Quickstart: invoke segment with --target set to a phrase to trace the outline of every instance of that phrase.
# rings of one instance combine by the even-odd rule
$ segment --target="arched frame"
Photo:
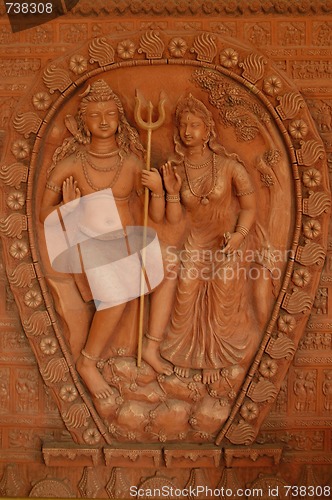
[[[34,351],[41,375],[54,396],[64,422],[76,443],[97,447],[113,443],[118,440],[87,393],[76,372],[73,351],[70,344],[70,325],[64,325],[54,304],[54,291],[45,277],[45,264],[41,256],[40,230],[37,209],[45,180],[46,168],[41,159],[48,155],[48,161],[65,136],[65,131],[51,126],[60,122],[66,110],[72,108],[88,82],[97,78],[106,78],[121,95],[129,118],[133,122],[133,90],[130,95],[122,94],[121,74],[139,75],[137,87],[151,71],[152,82],[158,82],[158,75],[181,74],[184,82],[178,94],[196,90],[210,108],[234,150],[241,158],[253,137],[246,137],[236,113],[233,121],[221,124],[223,117],[217,106],[232,87],[240,91],[245,119],[251,117],[257,124],[270,126],[277,144],[282,145],[284,162],[289,165],[283,176],[289,184],[279,190],[288,201],[284,245],[287,252],[287,260],[282,268],[282,281],[258,349],[241,386],[237,390],[213,440],[216,445],[226,442],[249,445],[254,442],[260,426],[271,407],[289,367],[311,310],[325,257],[330,204],[326,158],[325,151],[303,99],[293,84],[262,55],[234,40],[210,33],[189,34],[149,31],[94,39],[80,47],[72,54],[53,62],[43,72],[18,109],[11,125],[11,133],[0,175],[4,196],[0,230],[3,240],[6,269],[25,332]],[[261,168],[255,174],[263,184],[265,196],[273,190],[273,182]],[[153,88],[153,101],[166,86],[162,81]],[[165,159],[166,151],[162,150],[161,139],[156,138],[162,152],[156,154],[155,161]],[[171,113],[176,102],[174,97],[169,106],[169,128],[172,123]],[[162,446],[164,434],[156,437]],[[264,166],[273,170],[273,162]]]

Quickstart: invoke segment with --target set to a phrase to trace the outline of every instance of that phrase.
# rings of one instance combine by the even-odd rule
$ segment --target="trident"
[[[141,116],[141,96],[138,95],[138,91],[136,89],[135,104],[135,109],[134,114],[136,122],[140,128],[147,131],[147,146],[146,163],[145,167],[149,172],[151,168],[151,147],[152,131],[156,130],[165,122],[165,111],[164,107],[165,101],[165,97],[160,96],[158,107],[159,118],[154,123],[152,119],[153,105],[150,100],[147,105],[148,115],[147,121],[144,121]],[[144,280],[141,279],[140,299],[139,318],[138,346],[137,359],[137,366],[141,367],[143,334],[144,312]],[[143,231],[142,269],[142,270],[145,275],[145,259],[146,247],[149,200],[149,189],[145,186],[144,193],[144,208]]]

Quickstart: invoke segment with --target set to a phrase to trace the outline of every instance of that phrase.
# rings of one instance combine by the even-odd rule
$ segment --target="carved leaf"
[[[160,59],[162,56],[164,48],[164,44],[159,36],[159,32],[153,30],[147,32],[143,34],[140,40],[140,47],[138,50],[139,53],[145,53],[148,59]]]
[[[87,420],[89,416],[89,412],[87,406],[84,404],[75,404],[67,411],[69,412],[62,413],[62,417],[67,427],[72,428],[70,427],[77,428],[87,426]]]
[[[15,188],[19,189],[22,182],[26,182],[28,175],[28,167],[20,163],[15,163],[9,166],[3,165],[0,169],[0,178],[5,184]]]
[[[44,380],[48,384],[53,384],[58,382],[67,380],[66,373],[68,373],[69,369],[65,359],[61,358],[59,359],[51,359],[45,368],[41,370]]]
[[[94,468],[92,467],[85,467],[81,479],[78,484],[78,488],[83,498],[96,498],[100,489],[103,487],[100,481]]]
[[[104,37],[94,39],[90,45],[89,49],[90,63],[98,62],[99,66],[103,66],[114,62],[114,54],[115,52],[112,46],[108,43]]]
[[[303,213],[311,217],[316,217],[320,215],[324,212],[328,212],[331,205],[331,199],[328,193],[324,192],[317,192],[309,191],[309,197],[303,200]]]
[[[242,76],[250,82],[254,84],[261,78],[263,77],[264,73],[264,66],[266,63],[266,61],[262,55],[257,54],[253,53],[246,57],[242,63],[239,63],[239,66],[244,68]]]
[[[240,484],[237,478],[235,471],[235,469],[231,467],[224,467],[222,475],[220,481],[217,487],[218,490],[221,490],[221,488],[224,488],[224,490],[229,489],[233,491],[234,492],[238,491],[240,487]],[[224,497],[221,497],[221,500],[224,500]],[[225,449],[225,456],[227,452]]]
[[[255,436],[255,432],[252,426],[246,422],[241,421],[237,424],[232,424],[226,434],[226,436],[232,444],[243,444],[248,445],[253,442]]]
[[[300,150],[296,150],[296,154],[297,160],[300,165],[305,165],[310,166],[316,163],[319,159],[323,159],[325,155],[324,146],[320,143],[315,140],[310,140],[312,141],[303,142]]]
[[[208,33],[203,33],[198,36],[194,39],[193,48],[189,51],[197,53],[197,60],[207,62],[212,62],[215,57],[217,53],[217,47],[215,41],[216,37]]]
[[[44,73],[43,80],[45,84],[49,89],[49,90],[52,95],[56,89],[62,92],[68,87],[69,87],[72,82],[67,71],[61,68],[58,68],[54,65],[52,65],[46,69]]]
[[[279,333],[277,339],[271,338],[266,348],[266,352],[274,359],[284,359],[282,358],[288,359],[292,358],[295,352],[295,346],[293,341],[283,334]]]
[[[34,268],[32,264],[21,263],[17,267],[9,277],[9,281],[13,286],[20,287],[31,287],[32,281],[36,276]]]
[[[288,119],[292,119],[297,115],[301,108],[303,108],[305,104],[303,97],[299,94],[294,92],[290,92],[276,98],[280,101],[280,105],[277,106],[276,109],[278,113],[283,120]]]
[[[302,290],[295,288],[292,294],[286,294],[283,300],[282,306],[285,310],[291,314],[297,314],[303,312],[303,313],[307,312],[311,309],[313,301],[309,295]]]
[[[0,493],[1,497],[16,497],[24,494],[25,489],[25,485],[21,480],[21,476],[19,472],[17,464],[9,464],[5,469],[4,473],[0,482]]]
[[[112,469],[110,478],[105,488],[110,499],[111,498],[125,498],[129,496],[130,483],[127,478],[127,475],[123,473],[121,468],[117,467],[113,467]]]
[[[20,239],[22,236],[22,231],[27,229],[27,218],[25,215],[17,214],[12,214],[4,219],[0,219],[0,231],[8,237],[15,238],[15,237]]]
[[[13,123],[15,128],[19,133],[24,134],[24,138],[28,138],[31,133],[37,133],[42,121],[35,112],[27,112],[25,113],[21,113],[16,116]]]
[[[47,311],[36,311],[31,315],[29,319],[23,322],[24,328],[27,335],[35,336],[39,336],[43,334],[47,333],[47,328],[51,325],[51,321]]]
[[[257,382],[252,382],[249,387],[247,392],[247,396],[255,402],[262,402],[266,401],[271,402],[276,396],[278,391],[277,390],[273,383],[266,379],[262,378]]]
[[[306,243],[304,247],[299,246],[297,250],[295,259],[303,265],[308,266],[315,264],[319,266],[322,266],[325,260],[325,256],[326,254],[323,248],[320,244],[311,241]]]

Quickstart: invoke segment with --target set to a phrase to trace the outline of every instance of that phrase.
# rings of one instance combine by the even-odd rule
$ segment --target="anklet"
[[[81,353],[85,358],[86,358],[92,361],[98,362],[99,360],[100,362],[100,358],[95,356],[93,356],[89,354],[83,349],[82,348]]]
[[[161,342],[163,340],[156,337],[150,335],[146,333],[145,335],[147,339],[157,342]]]

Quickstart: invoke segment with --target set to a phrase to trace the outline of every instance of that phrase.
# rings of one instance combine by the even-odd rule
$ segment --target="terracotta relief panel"
[[[0,495],[5,496],[127,498],[135,488],[146,491],[164,486],[176,490],[212,484],[220,498],[237,498],[235,490],[260,488],[262,498],[270,498],[273,487],[283,499],[288,485],[321,488],[325,498],[332,478],[330,420],[332,408],[331,333],[331,289],[330,193],[332,141],[328,4],[276,2],[171,2],[164,3],[128,2],[98,2],[103,14],[93,15],[91,2],[81,0],[67,17],[13,34],[4,23],[0,31],[0,71],[2,75],[0,113],[1,252],[0,261],[0,396],[1,446]]]
[[[7,271],[27,336],[36,355],[44,382],[55,395],[63,420],[77,442],[95,445],[103,441],[152,442],[220,442],[224,437],[235,444],[252,442],[269,407],[276,397],[311,307],[322,313],[327,309],[324,288],[316,291],[318,275],[325,258],[326,214],[331,203],[326,188],[325,154],[302,98],[283,76],[263,56],[207,32],[193,37],[184,32],[174,35],[150,30],[138,35],[94,39],[81,49],[48,66],[14,117],[12,132],[1,174],[4,183],[7,208],[1,223]],[[184,222],[184,229],[175,231],[169,225],[157,227],[161,240],[180,255],[180,271],[175,292],[175,308],[159,354],[144,353],[145,361],[139,370],[135,365],[136,350],[135,327],[129,331],[124,318],[108,349],[106,340],[98,356],[105,360],[87,374],[80,352],[84,344],[83,358],[94,359],[87,346],[91,334],[92,304],[85,305],[71,275],[57,274],[50,268],[45,245],[41,211],[50,196],[45,189],[61,193],[61,188],[53,181],[66,158],[81,158],[84,176],[75,180],[80,194],[91,194],[114,185],[100,182],[93,170],[105,171],[87,156],[88,149],[80,135],[83,131],[74,117],[84,100],[80,95],[85,92],[97,102],[102,92],[111,92],[110,87],[118,94],[130,122],[142,130],[147,119],[140,108],[134,109],[137,90],[158,105],[160,91],[165,95],[163,109],[166,121],[153,135],[152,163],[157,166],[166,161],[173,149],[174,111],[181,120],[180,104],[213,119],[208,126],[207,148],[211,151],[212,187],[199,189],[188,176],[188,168],[195,169],[187,159],[177,181],[202,205],[202,216],[209,213],[210,198],[218,185],[219,157],[229,159],[239,171],[244,168],[248,179],[234,184],[239,208],[230,210],[231,218],[247,211],[243,208],[257,192],[257,212],[255,218],[238,227],[240,242],[223,228],[225,241],[219,244],[231,252],[251,251],[252,262],[246,262],[245,285],[233,278],[230,284],[222,285],[219,293],[225,293],[228,286],[233,298],[231,307],[244,296],[253,298],[249,316],[239,314],[224,325],[226,311],[210,291],[207,296],[209,305],[220,318],[219,328],[226,331],[218,339],[222,346],[211,361],[201,363],[199,352],[183,358],[177,354],[179,341],[184,353],[197,350],[193,341],[172,334],[172,328],[188,328],[193,319],[199,329],[200,318],[177,316],[175,312],[183,301],[185,264],[181,252],[186,232],[194,230],[189,215]],[[33,411],[37,390],[34,380],[22,373],[16,384],[20,409]],[[299,374],[294,382],[295,411],[307,406],[314,411],[314,402],[301,399],[301,379]],[[223,148],[219,154],[208,137],[211,133],[219,135]],[[135,302],[129,302],[125,317],[136,322]],[[207,349],[211,341],[205,323],[210,317],[207,309],[202,324]],[[236,350],[227,347],[223,335],[232,330]],[[69,25],[65,35],[81,32],[84,39],[84,25]],[[310,371],[303,376],[306,388],[317,380]],[[238,326],[244,319],[249,330],[244,336]],[[169,413],[174,415],[178,426],[167,424]],[[75,323],[72,318],[79,310],[83,322]],[[74,368],[78,359],[83,386]],[[180,133],[178,143],[183,149],[185,138]],[[181,89],[176,86],[180,67],[181,71]],[[295,189],[298,198],[293,202],[291,194]],[[92,128],[87,143],[94,140]],[[281,206],[284,223],[280,228]],[[190,300],[199,300],[196,291]],[[238,392],[243,382],[247,390]],[[245,205],[241,197],[249,197]],[[154,300],[149,307],[152,315]],[[155,340],[151,333],[147,340]],[[252,225],[252,236],[247,238]]]

